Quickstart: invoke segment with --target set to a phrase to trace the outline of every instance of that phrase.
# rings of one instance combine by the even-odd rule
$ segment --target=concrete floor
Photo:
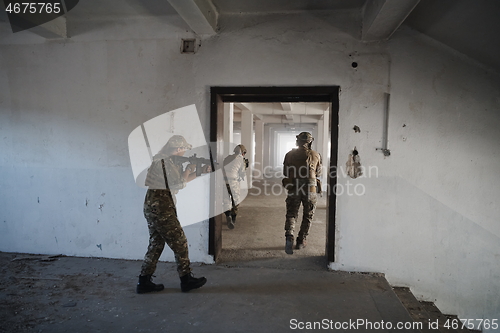
[[[216,265],[193,264],[194,276],[207,276],[208,282],[203,288],[182,294],[174,263],[159,263],[154,281],[165,284],[165,291],[139,295],[134,292],[141,261],[67,257],[52,258],[0,252],[0,332],[212,332],[287,332],[291,331],[312,332],[314,323],[332,331],[387,332],[392,331],[385,329],[368,329],[366,321],[375,326],[401,322],[411,326],[413,321],[383,276],[377,275],[327,271],[324,253],[325,237],[325,204],[320,203],[307,248],[290,255],[284,254],[284,197],[250,196],[242,205],[236,228],[223,230],[223,254],[221,262]],[[419,332],[411,329],[392,332]]]
[[[288,332],[301,322],[323,321],[329,325],[350,325],[358,320],[370,321],[373,325],[390,322],[412,323],[410,317],[386,281],[382,276],[328,271],[324,269],[271,268],[259,266],[193,265],[195,276],[207,276],[208,282],[203,288],[186,293],[180,292],[179,281],[172,263],[159,264],[155,281],[163,283],[166,289],[162,292],[139,295],[135,293],[136,276],[141,263],[137,261],[90,258],[61,257],[54,261],[34,256],[5,253],[0,253],[0,332],[218,332]],[[363,325],[349,331],[374,332]],[[418,332],[411,329],[403,332]],[[376,332],[388,332],[382,329]],[[305,332],[313,330],[296,330]]]
[[[287,261],[269,261],[273,264],[277,263],[281,265],[294,265],[295,260],[300,259],[300,263],[307,264],[306,258],[314,257],[314,262],[325,256],[326,236],[326,194],[322,197],[318,196],[318,203],[316,211],[307,241],[307,248],[295,251],[293,255],[289,255],[284,252],[285,239],[284,232],[285,215],[286,211],[285,204],[286,194],[281,186],[280,180],[272,179],[254,180],[255,188],[251,189],[245,199],[240,205],[235,229],[230,229],[224,224],[222,234],[222,252],[219,262],[224,263],[236,261],[241,262],[249,262],[259,259],[276,259],[281,258]],[[300,228],[302,216],[302,207],[299,212],[299,218],[295,227],[295,235],[296,237]],[[326,261],[320,265],[326,268]]]

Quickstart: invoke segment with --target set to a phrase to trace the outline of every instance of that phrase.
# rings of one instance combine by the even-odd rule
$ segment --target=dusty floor
[[[206,275],[208,282],[203,288],[186,293],[181,293],[174,265],[170,263],[160,263],[155,281],[163,283],[166,289],[161,292],[139,295],[135,293],[136,275],[141,263],[137,261],[90,258],[62,257],[53,258],[0,252],[0,332],[158,332],[292,332],[292,319],[302,323],[326,320],[337,323],[361,320],[374,323],[387,322],[413,322],[384,277],[373,275],[332,272],[313,264],[304,269],[288,267],[268,268],[270,262],[278,263],[284,259],[272,259],[261,265],[256,260],[250,265],[193,265],[196,276]],[[371,331],[361,326],[356,331],[363,332]],[[307,332],[312,330],[293,330]]]
[[[141,261],[92,258],[56,257],[7,253],[0,253],[0,332],[52,332],[280,332],[299,331],[308,332],[312,330],[293,330],[292,320],[303,323],[326,320],[336,324],[362,320],[373,322],[413,322],[383,276],[327,271],[324,252],[326,228],[325,198],[321,199],[311,231],[307,248],[288,255],[284,253],[284,196],[250,196],[243,202],[235,229],[230,230],[224,225],[223,236],[223,252],[221,260],[217,265],[192,264],[195,276],[207,276],[208,282],[203,288],[182,294],[174,263],[159,263],[154,281],[165,284],[163,292],[139,295],[134,292]],[[372,331],[359,326],[356,331],[365,332]]]
[[[249,191],[248,195],[240,205],[235,229],[230,229],[223,224],[222,245],[222,252],[219,262],[248,261],[259,259],[272,259],[283,258],[289,260],[310,257],[318,257],[325,256],[326,232],[326,195],[322,197],[318,196],[318,202],[316,211],[307,240],[307,248],[296,252],[291,256],[284,252],[285,239],[284,234],[284,228],[286,208],[285,203],[286,195],[281,186],[279,180],[270,178],[259,181],[254,181],[255,188]],[[295,227],[295,235],[297,236],[302,218],[302,207],[299,212],[299,217]]]

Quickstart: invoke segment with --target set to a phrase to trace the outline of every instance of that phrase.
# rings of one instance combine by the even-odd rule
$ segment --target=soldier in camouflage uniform
[[[286,208],[285,237],[286,239],[285,252],[293,255],[294,231],[295,223],[298,216],[298,212],[301,204],[303,205],[303,214],[301,226],[296,241],[296,249],[300,249],[306,247],[306,238],[308,234],[315,211],[317,202],[317,179],[321,174],[322,163],[320,154],[310,148],[314,139],[310,133],[303,132],[296,136],[296,144],[298,148],[292,150],[285,155],[283,172],[285,177],[283,183],[287,189]]]
[[[224,198],[223,204],[226,217],[227,225],[229,229],[234,229],[240,198],[240,181],[244,179],[248,161],[243,157],[246,155],[247,151],[244,145],[240,144],[234,148],[234,154],[226,157],[223,162],[224,168],[223,167],[226,185],[229,196]]]
[[[205,278],[194,278],[191,272],[187,239],[177,217],[175,202],[175,194],[181,189],[185,187],[186,183],[196,178],[196,165],[189,164],[184,171],[182,164],[176,160],[174,156],[183,156],[186,150],[192,148],[181,135],[173,135],[167,143],[153,159],[146,178],[145,184],[148,188],[144,204],[144,215],[147,221],[150,236],[148,249],[143,262],[136,293],[144,293],[154,291],[160,291],[164,289],[163,284],[156,284],[151,281],[151,276],[155,272],[157,264],[166,243],[174,253],[177,266],[177,270],[181,280],[181,290],[185,292],[203,286],[206,282]],[[207,173],[211,170],[203,170]]]

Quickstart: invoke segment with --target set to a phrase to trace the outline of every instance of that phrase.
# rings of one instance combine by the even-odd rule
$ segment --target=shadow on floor
[[[141,261],[92,258],[61,257],[49,262],[42,261],[36,256],[0,252],[0,332],[26,333],[31,332],[71,333],[88,332],[287,332],[295,329],[297,323],[325,323],[329,325],[340,325],[351,322],[368,323],[413,322],[383,276],[379,275],[328,271],[320,264],[324,257],[297,258],[288,260],[272,259],[214,265],[193,265],[194,275],[207,277],[208,281],[202,288],[186,293],[180,292],[180,282],[173,263],[159,263],[154,282],[165,284],[165,291],[139,295],[134,292],[138,274],[141,265]],[[355,331],[364,332],[372,331],[358,324]],[[330,330],[347,331],[330,326]]]
[[[287,265],[299,265],[307,262],[306,257],[325,257],[326,229],[326,210],[321,208],[326,206],[326,198],[319,198],[317,209],[311,226],[306,249],[295,251],[293,255],[287,255],[284,251],[285,239],[284,228],[286,208],[285,203],[286,195],[285,191],[264,191],[263,188],[279,184],[274,178],[254,181],[255,188],[249,191],[249,194],[240,205],[238,215],[234,229],[229,229],[224,223],[222,233],[222,252],[218,262],[222,263],[239,261],[244,262],[255,260],[259,261],[267,259],[282,259],[288,261],[300,257],[304,259]],[[302,220],[302,209],[299,210],[299,217],[295,227],[297,234]],[[312,262],[317,260],[312,258]]]

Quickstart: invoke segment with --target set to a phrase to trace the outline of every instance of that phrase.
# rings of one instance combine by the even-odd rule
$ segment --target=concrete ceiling
[[[320,120],[324,119],[325,113],[329,113],[330,103],[322,102],[314,102],[302,103],[304,102],[290,103],[234,103],[234,121],[237,122],[241,121],[241,115],[245,112],[252,112],[254,120],[262,120],[265,124],[272,123],[293,125],[298,124],[317,124]]]
[[[139,16],[151,16],[162,17],[181,16],[194,33],[201,35],[212,35],[217,33],[217,25],[219,17],[225,15],[283,13],[310,11],[359,11],[359,22],[361,39],[365,41],[388,40],[401,25],[405,25],[422,33],[495,70],[500,71],[500,59],[497,55],[500,51],[500,0],[494,0],[170,0],[166,1],[154,0],[108,0],[104,1],[80,0],[77,6],[66,15],[67,20],[112,19]],[[61,20],[55,28],[47,27],[56,34],[60,31],[66,31],[66,20]],[[4,11],[0,9],[0,24],[9,24]],[[2,1],[0,8],[4,7]]]
[[[500,1],[496,0],[251,0],[212,0],[215,6],[220,14],[251,14],[280,13],[317,10],[331,11],[342,10],[359,10],[362,17],[362,39],[369,41],[389,39],[394,32],[400,25],[405,25],[420,32],[481,63],[496,70],[500,71],[500,40]]]
[[[250,13],[281,13],[314,10],[336,10],[361,8],[364,4],[366,0],[212,0],[214,4],[221,14]]]
[[[500,1],[496,0],[420,0],[418,6],[414,9],[405,22],[410,27],[466,55],[487,66],[500,71],[500,31]]]

